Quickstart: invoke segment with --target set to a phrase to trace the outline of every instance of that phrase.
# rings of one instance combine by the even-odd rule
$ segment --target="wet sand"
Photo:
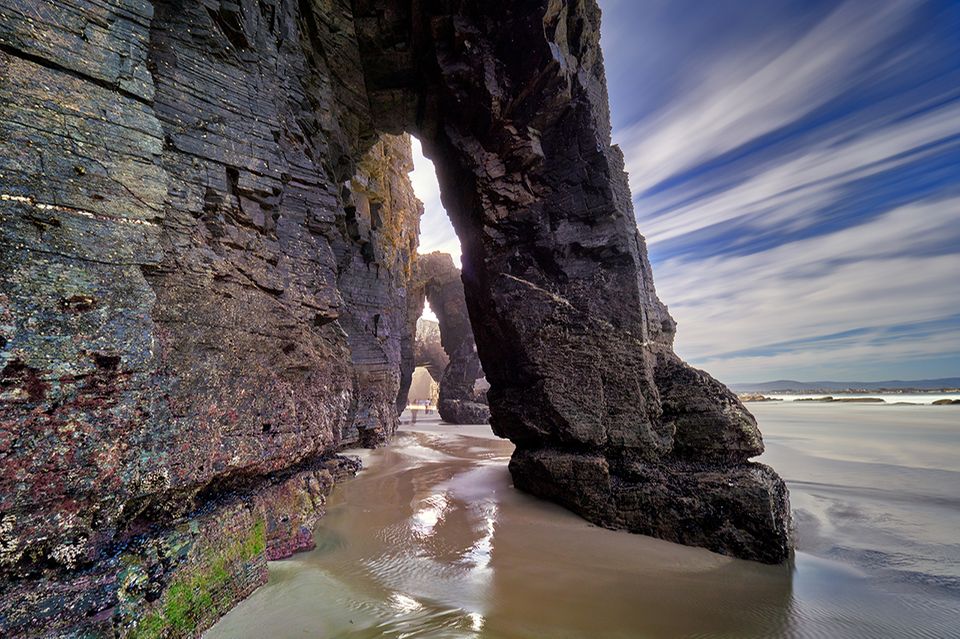
[[[506,465],[513,445],[493,438],[486,426],[456,427],[419,420],[414,429],[400,432],[390,448],[361,452],[366,468],[357,478],[338,486],[316,531],[317,550],[270,565],[270,581],[209,631],[206,637],[505,637],[630,637],[960,637],[960,547],[956,532],[960,529],[960,411],[914,406],[796,405],[778,404],[751,405],[764,431],[768,449],[761,460],[774,466],[790,483],[800,546],[790,566],[764,566],[650,538],[598,528],[560,508],[513,490]]]

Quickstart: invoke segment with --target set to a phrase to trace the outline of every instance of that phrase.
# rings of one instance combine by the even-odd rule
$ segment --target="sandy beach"
[[[790,486],[799,548],[791,564],[770,567],[640,536],[597,528],[562,509],[513,490],[506,467],[513,445],[494,437],[487,426],[450,426],[423,416],[400,432],[388,448],[360,452],[366,467],[357,478],[338,486],[316,531],[317,549],[270,566],[270,583],[241,604],[205,635],[210,638],[247,636],[292,637],[943,637],[956,636],[955,612],[960,602],[960,549],[953,533],[959,529],[960,431],[954,410],[923,406],[802,405],[775,403],[751,406],[765,433],[767,452],[760,458],[783,474]]]

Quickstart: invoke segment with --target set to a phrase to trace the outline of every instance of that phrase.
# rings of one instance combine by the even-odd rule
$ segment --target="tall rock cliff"
[[[444,198],[464,248],[463,288],[478,353],[488,378],[492,427],[518,445],[511,467],[516,486],[564,504],[593,521],[763,561],[782,561],[789,549],[786,490],[772,469],[747,461],[763,449],[756,422],[722,385],[672,354],[673,322],[656,295],[643,241],[636,228],[619,150],[611,145],[599,35],[599,10],[593,0],[453,0],[434,2],[388,0],[0,0],[0,635],[192,637],[265,579],[265,560],[305,548],[332,484],[357,466],[335,454],[346,445],[380,443],[395,428],[409,278],[420,212],[405,175],[410,159],[402,133],[416,133],[437,165]]]
[[[416,253],[422,204],[415,198],[407,173],[413,168],[408,137],[385,136],[363,158],[348,187],[349,198],[344,210],[343,242],[336,245],[340,265],[338,284],[345,306],[338,323],[346,331],[354,370],[356,395],[351,421],[357,432],[356,438],[363,446],[384,443],[396,428],[398,411],[403,410],[396,403],[401,381],[402,342],[414,331],[407,323],[407,283],[414,277]],[[345,439],[355,442],[352,429]]]
[[[683,363],[672,350],[676,325],[656,294],[644,240],[638,232],[620,150],[611,144],[610,119],[599,39],[600,11],[595,1],[571,0],[402,3],[386,0],[356,0],[355,23],[372,105],[381,128],[416,132],[437,167],[443,200],[461,240],[464,290],[479,355],[486,375],[493,431],[518,445],[509,465],[516,487],[561,503],[594,522],[760,561],[780,562],[790,550],[789,505],[785,485],[771,468],[748,461],[764,449],[756,421],[728,389],[705,373]]]
[[[406,174],[412,167],[407,138],[359,134],[366,100],[347,3],[313,7],[286,2],[0,2],[0,318],[0,501],[0,635],[85,628],[106,634],[191,635],[265,579],[264,561],[312,545],[310,530],[335,479],[355,467],[332,455],[344,445],[382,443],[395,427],[406,282],[416,248],[420,211]]]

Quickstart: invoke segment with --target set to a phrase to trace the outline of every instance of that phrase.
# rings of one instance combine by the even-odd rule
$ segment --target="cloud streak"
[[[739,218],[758,216],[757,224],[768,226],[813,224],[817,218],[813,214],[839,199],[849,183],[899,168],[922,159],[938,151],[960,148],[960,101],[886,126],[879,122],[862,123],[850,130],[839,131],[832,137],[786,156],[775,158],[735,187],[688,202],[689,194],[672,192],[638,200],[638,206],[651,215],[640,218],[641,226],[649,242],[654,243],[672,239],[708,227]],[[639,151],[631,149],[631,155]]]
[[[777,40],[758,51],[751,47],[733,51],[704,69],[699,77],[692,79],[693,88],[657,114],[618,133],[622,145],[632,150],[627,159],[631,187],[635,194],[642,194],[662,181],[791,123],[839,95],[867,65],[872,55],[903,23],[904,19],[917,3],[905,1],[879,2],[849,2],[842,4],[811,30],[784,49]]]
[[[937,377],[960,373],[960,163],[960,58],[955,35],[956,12],[936,1],[846,1],[811,19],[791,15],[789,3],[779,3],[780,19],[718,46],[684,37],[686,20],[657,27],[676,29],[690,50],[677,53],[671,72],[684,76],[672,84],[681,87],[646,115],[614,131],[626,157],[640,228],[648,239],[659,293],[679,323],[677,351],[730,383],[783,377],[880,379],[902,376]],[[604,24],[616,29],[630,21],[617,14],[625,5],[612,4]],[[607,52],[607,62],[621,78],[615,52]],[[636,86],[665,84],[640,77]],[[734,2],[726,12],[750,11]]]
[[[911,342],[909,333],[883,343],[870,340],[888,327],[943,321],[959,313],[956,300],[960,298],[960,261],[956,253],[937,251],[941,243],[960,245],[960,198],[908,205],[857,226],[743,256],[720,256],[703,260],[675,259],[660,265],[657,287],[679,323],[680,354],[711,368],[715,372],[742,380],[773,364],[785,370],[802,362],[808,368],[814,355],[825,373],[838,364],[849,367],[854,361],[890,359],[900,356],[929,356],[960,349],[959,332],[923,336],[921,341]],[[837,342],[823,337],[852,330],[863,334]],[[767,349],[769,354],[744,357],[741,352]],[[777,348],[783,343],[794,343],[789,349]],[[749,363],[758,367],[755,371],[744,369]]]

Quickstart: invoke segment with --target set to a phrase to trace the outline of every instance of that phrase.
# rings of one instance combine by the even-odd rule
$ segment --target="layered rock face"
[[[437,165],[445,200],[464,248],[463,291],[480,361],[488,377],[492,428],[518,445],[511,467],[516,486],[557,501],[597,522],[763,561],[781,561],[789,551],[787,491],[772,469],[747,461],[763,449],[755,421],[721,384],[682,363],[672,352],[674,324],[656,297],[644,244],[636,229],[620,153],[611,145],[595,3],[587,0],[404,2],[397,0],[108,0],[0,0],[0,635],[194,637],[266,578],[264,560],[310,546],[309,531],[333,483],[356,467],[335,453],[346,445],[381,443],[395,427],[401,368],[409,352],[408,294],[420,212],[405,175],[410,163],[404,132],[416,133]]]
[[[366,96],[347,4],[312,5],[281,2],[30,2],[3,0],[0,5],[0,371],[0,635],[81,632],[145,636],[192,636],[266,579],[264,561],[312,546],[311,528],[334,481],[356,467],[333,456],[344,445],[383,442],[395,426],[406,283],[416,248],[420,210],[405,173],[411,168],[408,139],[379,136],[367,124]]]
[[[406,294],[408,282],[413,278],[422,205],[415,197],[407,174],[413,168],[408,137],[386,136],[365,155],[349,185],[349,197],[344,216],[347,240],[334,247],[340,262],[338,284],[345,306],[337,322],[346,331],[353,365],[356,408],[350,420],[362,445],[376,445],[385,442],[398,423],[397,398],[401,381],[402,342],[408,334]]]
[[[398,399],[398,408],[406,405],[406,395],[415,365],[435,364],[428,368],[439,385],[438,412],[444,421],[455,424],[478,424],[488,422],[490,414],[485,393],[476,391],[476,382],[484,376],[478,355],[465,299],[460,269],[456,268],[449,254],[436,252],[417,256],[412,278],[408,284],[408,326],[415,326],[424,309],[424,300],[428,301],[438,319],[441,346],[448,360],[439,377],[434,373],[437,356],[427,352],[427,343],[414,349],[431,356],[419,362],[416,357],[408,359],[401,368],[401,393]]]

